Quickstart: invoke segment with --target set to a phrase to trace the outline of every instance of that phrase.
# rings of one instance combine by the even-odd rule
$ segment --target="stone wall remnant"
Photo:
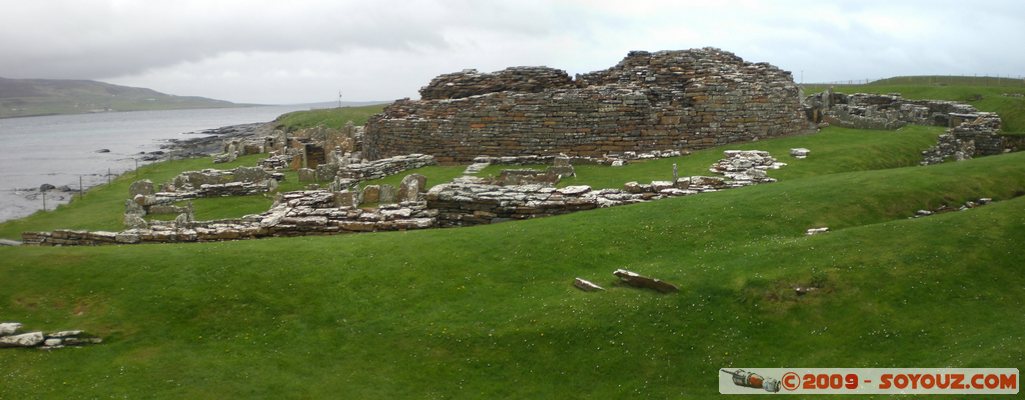
[[[421,98],[427,100],[456,99],[485,94],[508,91],[535,93],[554,88],[569,88],[574,87],[573,80],[565,71],[541,66],[543,67],[512,67],[492,73],[481,73],[474,69],[464,70],[460,72],[445,74],[436,77],[426,86],[420,89]]]
[[[358,183],[363,181],[377,179],[396,174],[409,170],[436,164],[435,157],[428,155],[415,153],[372,161],[345,165],[338,168],[335,186],[339,188],[345,188],[353,186]]]
[[[1004,153],[1006,145],[1004,136],[1000,135],[1001,120],[995,113],[980,113],[976,119],[964,122],[955,127],[949,129],[938,137],[937,144],[922,152],[923,159],[919,164],[924,165],[939,164],[950,158],[960,161],[977,157]]]
[[[972,105],[957,102],[938,100],[914,100],[903,98],[899,93],[885,94],[875,94],[863,93],[845,94],[829,89],[823,92],[805,97],[805,110],[807,118],[814,123],[825,123],[849,128],[893,130],[909,124],[951,127],[957,126],[963,121],[977,118],[980,112]]]
[[[678,51],[632,52],[613,68],[578,76],[571,86],[562,78],[541,85],[542,79],[526,80],[523,85],[504,83],[501,72],[477,79],[475,73],[467,72],[439,77],[424,89],[422,101],[399,100],[368,121],[364,136],[364,156],[372,160],[417,152],[434,155],[440,163],[467,162],[478,156],[500,157],[533,155],[550,156],[562,153],[572,156],[601,157],[608,153],[641,152],[662,149],[700,149],[722,144],[795,134],[807,129],[798,89],[789,73],[765,63],[749,63],[731,53],[711,48]]]

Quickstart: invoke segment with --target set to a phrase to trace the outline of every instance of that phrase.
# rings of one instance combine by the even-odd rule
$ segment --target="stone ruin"
[[[938,144],[922,152],[923,158],[922,165],[938,164],[948,159],[963,160],[975,157],[999,154],[1023,147],[1018,140],[1001,134],[1002,120],[996,113],[981,112],[971,105],[952,101],[903,99],[900,94],[874,94],[858,93],[850,95],[829,90],[805,98],[805,112],[811,122],[860,129],[879,129],[892,130],[911,124],[949,127],[946,132],[938,137]]]
[[[857,93],[848,95],[829,89],[823,92],[808,96],[805,100],[805,112],[808,119],[815,124],[825,123],[849,128],[891,130],[910,124],[935,126],[954,127],[963,122],[978,118],[982,114],[973,106],[959,102],[936,100],[917,100],[905,99],[899,94],[879,94]]]
[[[1000,154],[1005,151],[1004,137],[1000,133],[1002,120],[995,113],[979,113],[976,119],[964,122],[948,130],[939,136],[937,144],[922,152],[923,158],[920,165],[929,165],[941,163],[948,159],[959,161],[981,156]]]
[[[789,73],[766,63],[749,63],[728,52],[712,48],[679,51],[631,52],[613,68],[576,76],[573,80],[563,71],[546,68],[513,68],[489,74],[468,71],[440,76],[421,90],[421,100],[399,100],[368,121],[363,138],[363,156],[373,160],[414,153],[432,154],[439,163],[468,162],[479,156],[549,156],[562,153],[572,156],[601,157],[611,154],[668,149],[678,151],[795,134],[807,129],[798,89]]]
[[[649,184],[627,183],[623,189],[593,189],[588,186],[555,187],[550,184],[500,185],[475,177],[464,177],[434,187],[425,193],[426,178],[417,174],[407,175],[397,189],[387,185],[369,185],[359,192],[346,189],[338,191],[320,190],[298,191],[279,194],[272,208],[266,212],[237,219],[209,221],[152,221],[149,226],[133,228],[120,232],[61,230],[50,232],[23,232],[23,244],[51,246],[220,241],[281,236],[320,235],[465,226],[556,215],[579,211],[710,192],[775,181],[764,176],[764,170],[783,166],[765,152],[755,151],[725,151],[725,158],[712,166],[711,171],[726,173],[721,177],[699,176],[679,177],[673,181],[654,181]],[[377,208],[359,208],[360,203],[381,202]]]
[[[776,181],[765,176],[765,170],[784,166],[763,151],[745,151],[731,150],[724,153],[726,158],[714,164],[710,170],[717,173],[728,172],[727,177],[708,177],[704,176],[680,177],[673,181],[654,181],[649,184],[626,183],[623,189],[593,189],[589,186],[571,186],[559,188],[544,184],[502,185],[472,177],[463,177],[451,183],[434,186],[426,195],[427,209],[437,210],[437,226],[442,227],[465,226],[558,215],[584,210],[650,201],[670,197],[684,196]]]
[[[101,343],[102,339],[87,334],[79,330],[74,330],[50,332],[35,331],[24,333],[18,333],[22,326],[22,323],[10,322],[0,323],[0,348],[37,348],[43,350],[49,350],[62,348],[68,346],[81,346]]]

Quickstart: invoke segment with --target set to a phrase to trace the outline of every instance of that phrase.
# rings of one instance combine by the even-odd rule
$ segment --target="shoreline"
[[[257,122],[223,126],[199,131],[181,132],[180,135],[196,135],[196,137],[181,139],[176,138],[166,139],[158,146],[159,150],[138,153],[131,158],[138,158],[138,167],[154,163],[187,158],[207,157],[220,153],[225,141],[250,137],[273,130],[272,122]],[[136,168],[130,168],[124,171],[107,173],[101,172],[82,174],[82,176],[91,178],[83,180],[81,189],[70,184],[58,185],[41,181],[38,187],[8,189],[14,196],[23,200],[22,204],[7,215],[0,214],[0,223],[25,218],[43,209],[42,196],[46,196],[46,211],[52,211],[60,205],[68,204],[80,193],[104,185],[120,176],[132,172]],[[24,213],[27,209],[31,212]]]

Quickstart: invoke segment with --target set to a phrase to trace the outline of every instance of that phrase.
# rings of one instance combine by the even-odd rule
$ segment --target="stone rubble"
[[[712,165],[709,171],[721,174],[733,181],[733,185],[743,186],[760,183],[769,183],[777,181],[767,176],[766,169],[778,169],[787,164],[779,162],[765,151],[753,150],[728,150],[724,152],[725,158]]]
[[[37,348],[45,350],[58,349],[67,346],[79,346],[102,343],[102,339],[90,336],[79,330],[75,330],[52,332],[46,333],[39,331],[17,334],[23,325],[15,322],[0,323],[0,348]]]
[[[955,211],[965,211],[974,208],[990,204],[994,201],[992,198],[978,198],[980,199],[966,201],[963,205],[955,206],[942,205],[932,210],[925,210],[923,209],[917,210],[911,219],[935,215],[937,214]]]

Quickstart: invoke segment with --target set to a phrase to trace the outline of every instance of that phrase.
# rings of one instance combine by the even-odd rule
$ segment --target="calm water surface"
[[[270,121],[284,113],[307,108],[303,106],[267,106],[246,108],[149,111],[52,116],[0,119],[0,221],[26,216],[42,208],[42,200],[26,200],[25,188],[36,188],[45,183],[57,186],[66,185],[78,189],[80,175],[86,187],[105,182],[108,169],[116,174],[133,169],[140,152],[156,151],[168,139],[198,137],[186,133],[238,124]],[[53,208],[54,197],[47,201],[47,209]],[[109,149],[110,153],[96,153],[100,149]],[[61,194],[51,192],[55,197]]]

